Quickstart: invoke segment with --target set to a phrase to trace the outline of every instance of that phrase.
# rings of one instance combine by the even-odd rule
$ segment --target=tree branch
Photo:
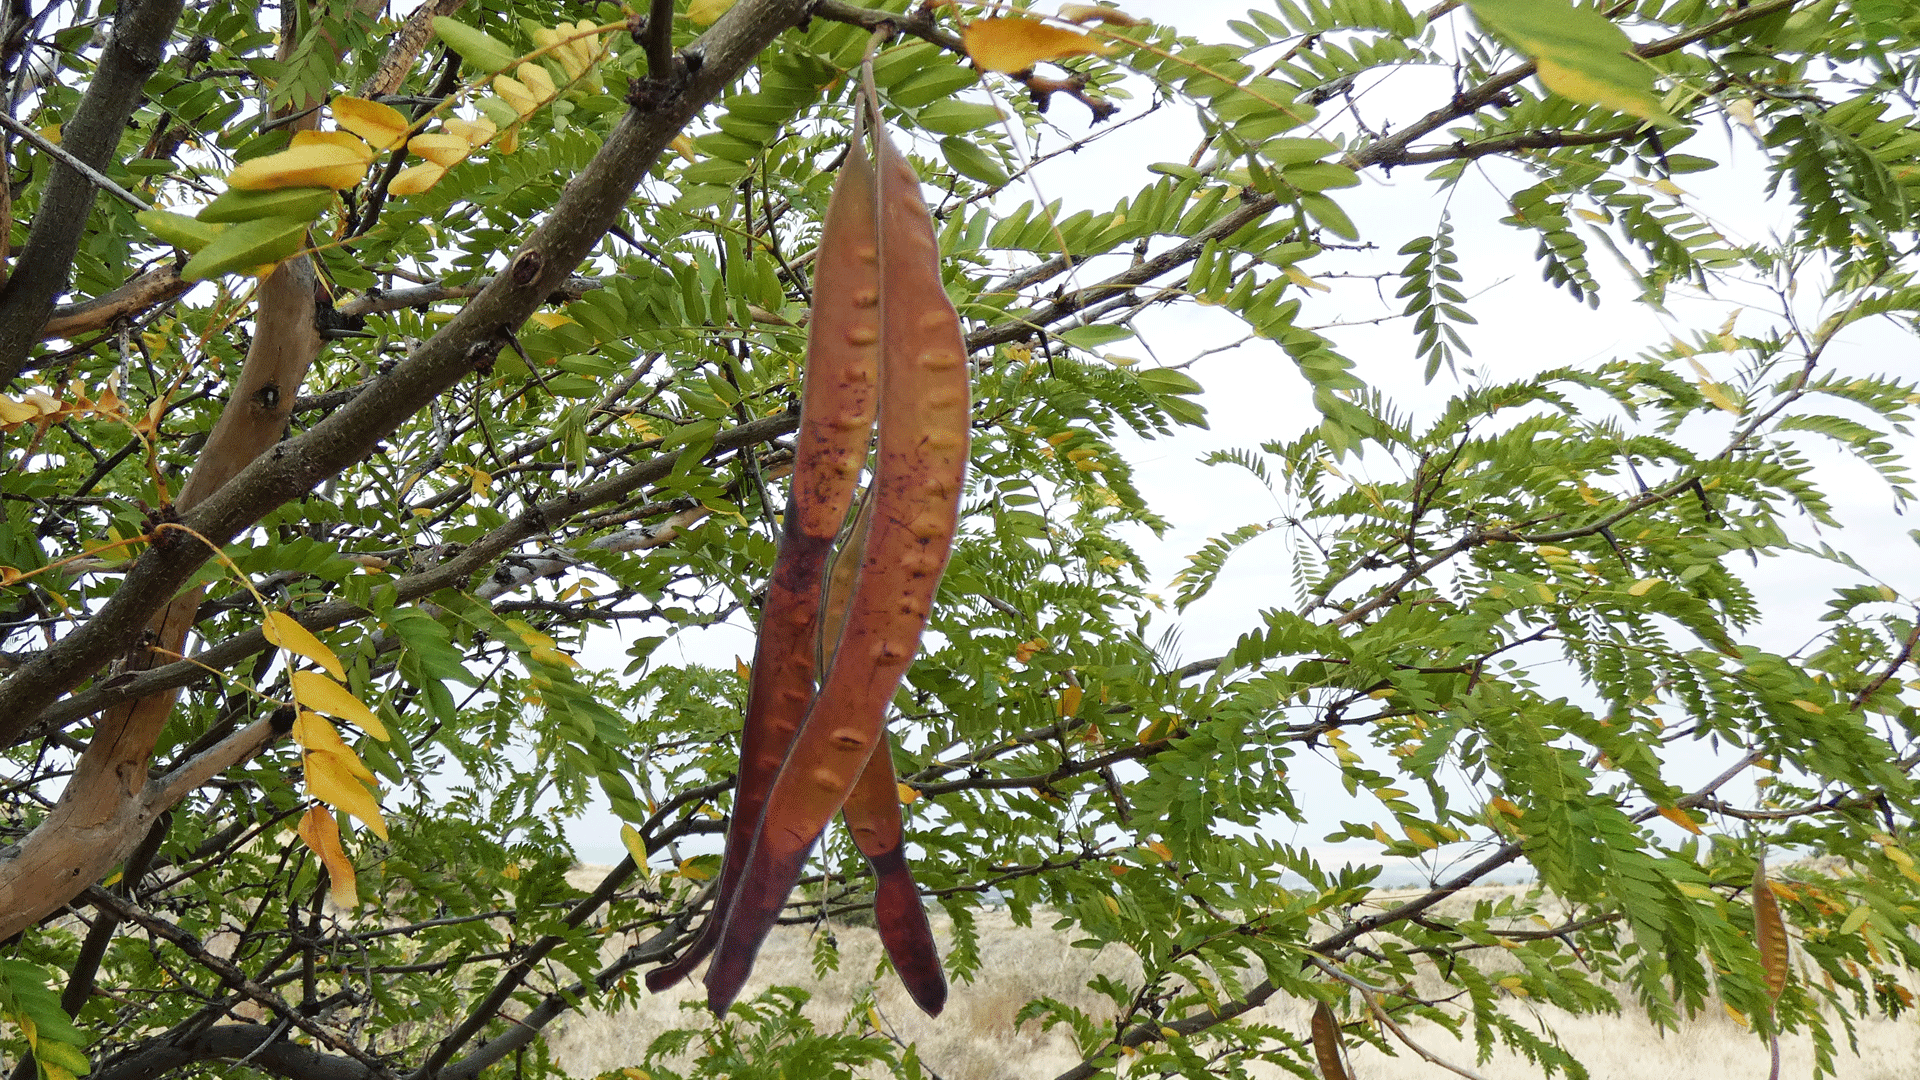
[[[701,40],[703,61],[682,85],[625,114],[588,166],[568,184],[554,208],[494,282],[433,337],[361,395],[299,437],[281,444],[188,515],[184,523],[217,545],[228,542],[267,513],[366,457],[389,433],[468,372],[492,360],[518,325],[562,284],[624,209],[633,189],[676,134],[781,32],[803,18],[808,0],[748,0],[730,9]],[[209,556],[201,545],[176,542],[153,545],[133,562],[121,588],[85,623],[53,644],[0,685],[0,743],[14,741],[55,698],[80,684],[137,635],[152,615]]]
[[[396,580],[396,603],[406,604],[448,587],[464,587],[475,575],[517,545],[547,533],[570,518],[620,498],[669,475],[679,458],[676,452],[655,457],[599,482],[554,498],[490,532],[443,563]],[[220,671],[269,647],[261,631],[254,629],[202,650],[190,661],[177,661],[105,687],[99,685],[47,706],[35,724],[23,725],[16,738],[29,726],[37,732],[61,727],[122,701],[169,688],[184,686],[206,676],[208,667]],[[797,429],[798,415],[788,413],[759,419],[724,431],[715,439],[711,453],[728,452],[774,439]],[[370,614],[357,604],[335,600],[296,614],[300,624],[318,632]]]
[[[40,339],[68,338],[107,327],[120,320],[129,318],[178,298],[193,288],[196,283],[181,280],[177,266],[170,264],[143,273],[111,292],[95,298],[55,307],[40,332]]]
[[[57,295],[67,288],[73,260],[91,214],[97,188],[89,178],[63,161],[55,164],[12,275],[0,291],[0,385],[11,383],[25,367],[29,351],[38,342]],[[183,0],[140,0],[119,9],[112,33],[71,122],[63,126],[62,146],[77,159],[96,170],[104,168],[114,155],[145,84],[161,62],[167,40],[181,12]]]
[[[129,900],[97,886],[91,886],[83,892],[87,902],[143,929],[182,950],[198,964],[221,978],[226,984],[314,1038],[317,1042],[354,1060],[372,1077],[392,1078],[394,1073],[348,1038],[343,1038],[255,982],[241,969],[211,952],[194,936]]]

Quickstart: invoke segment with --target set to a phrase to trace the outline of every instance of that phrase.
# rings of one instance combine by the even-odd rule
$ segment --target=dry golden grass
[[[877,1004],[884,1020],[900,1038],[917,1043],[921,1059],[946,1080],[1047,1080],[1078,1063],[1079,1056],[1066,1036],[1012,1023],[1026,1001],[1045,994],[1081,1007],[1097,1018],[1112,1014],[1112,1003],[1084,985],[1098,972],[1124,979],[1139,973],[1130,956],[1111,948],[1099,954],[1070,947],[1067,935],[1048,930],[1042,917],[1033,928],[1016,927],[1004,912],[981,912],[978,918],[984,964],[975,982],[954,985],[945,1014],[931,1021],[916,1010],[890,974],[877,982]],[[1663,1034],[1632,1007],[1619,1017],[1572,1016],[1549,1006],[1531,1008],[1516,1002],[1509,1011],[1539,1028],[1550,1026],[1597,1080],[1760,1080],[1768,1074],[1766,1045],[1718,1012]],[[806,928],[779,928],[767,943],[743,999],[775,985],[797,985],[814,994],[805,1011],[822,1030],[838,1030],[851,1002],[870,984],[881,952],[872,929],[835,926],[841,957],[839,970],[816,980],[810,962],[812,944]],[[698,975],[674,990],[617,1013],[576,1016],[550,1038],[557,1059],[572,1076],[589,1077],[638,1062],[651,1038],[671,1027],[703,1022],[681,1004],[704,999]],[[1920,1077],[1920,1021],[1911,1016],[1898,1022],[1874,1019],[1859,1022],[1859,1057],[1842,1056],[1838,1068],[1843,1080],[1915,1080]],[[1417,1025],[1406,1029],[1425,1048],[1490,1080],[1530,1080],[1541,1075],[1536,1065],[1499,1052],[1486,1065],[1475,1065],[1472,1043],[1460,1044],[1435,1025]],[[1358,1046],[1352,1060],[1357,1080],[1433,1080],[1454,1075],[1402,1048],[1396,1057]],[[1306,1033],[1310,1011],[1295,1001],[1267,1004],[1248,1018]],[[1802,1035],[1783,1039],[1783,1079],[1812,1076],[1811,1040]],[[1261,1078],[1289,1075],[1257,1064],[1250,1072]],[[946,925],[936,918],[936,929],[946,947]]]

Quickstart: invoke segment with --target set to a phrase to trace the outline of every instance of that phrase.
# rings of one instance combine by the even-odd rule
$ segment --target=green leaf
[[[181,271],[182,280],[196,281],[239,270],[248,270],[277,262],[296,253],[302,245],[309,222],[301,219],[283,218],[264,218],[229,226],[191,258]]]
[[[1110,324],[1091,324],[1070,329],[1056,335],[1059,339],[1076,348],[1089,350],[1114,342],[1134,337],[1134,332],[1129,326]]]
[[[950,100],[933,102],[914,117],[919,126],[944,135],[956,135],[996,125],[1001,122],[1002,112],[996,105]]]
[[[1197,381],[1182,371],[1161,367],[1138,370],[1135,374],[1138,381],[1152,393],[1167,395],[1189,395],[1201,393],[1204,389]]]
[[[1004,186],[1010,179],[999,162],[972,141],[957,137],[948,137],[941,141],[942,154],[955,170],[963,175],[993,187]]]
[[[489,74],[503,71],[513,65],[519,55],[516,51],[485,32],[445,16],[435,16],[432,21],[435,34],[474,70]]]
[[[1537,62],[1539,80],[1550,90],[1574,101],[1605,107],[1667,127],[1685,126],[1666,111],[1654,91],[1653,70],[1632,53],[1632,43],[1623,30],[1591,7],[1576,7],[1568,0],[1468,0],[1476,20]]]

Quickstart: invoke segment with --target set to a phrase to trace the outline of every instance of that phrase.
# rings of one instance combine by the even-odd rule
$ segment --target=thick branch
[[[558,497],[496,529],[446,561],[396,580],[397,603],[410,603],[445,588],[465,586],[477,574],[519,544],[545,534],[572,517],[621,498],[670,474],[679,456],[671,452],[643,462],[602,481]],[[185,686],[206,675],[208,668],[222,670],[269,647],[257,628],[200,651],[192,662],[178,661],[108,687],[96,686],[45,708],[36,729],[57,729],[121,701],[173,687]],[[715,440],[712,453],[722,453],[762,443],[794,431],[799,420],[793,413],[763,418],[722,432]],[[368,615],[363,607],[336,600],[299,613],[299,622],[317,632]]]
[[[228,542],[267,513],[366,457],[389,433],[468,372],[491,361],[519,325],[562,283],[623,211],[633,189],[674,136],[781,32],[804,17],[807,0],[750,0],[729,10],[702,40],[702,63],[675,92],[662,94],[649,110],[631,110],[616,126],[593,161],[569,183],[552,211],[491,285],[444,328],[371,388],[298,438],[282,443],[190,514],[184,523],[218,545]],[[0,684],[0,744],[15,740],[54,699],[80,684],[137,635],[154,612],[208,557],[201,544],[173,542],[154,545],[133,563],[121,589],[89,620]]]
[[[13,273],[0,293],[0,386],[11,382],[25,366],[29,351],[38,342],[57,295],[68,287],[71,265],[92,210],[97,190],[92,181],[67,164],[56,162]],[[166,42],[182,10],[182,0],[141,0],[120,10],[111,35],[72,120],[63,127],[62,147],[93,168],[102,169],[113,159],[144,84],[161,63]]]
[[[40,331],[40,339],[67,338],[105,328],[120,320],[129,318],[179,298],[197,283],[183,281],[176,266],[169,264],[135,277],[110,293],[88,300],[57,306]]]
[[[89,1080],[155,1080],[193,1064],[242,1059],[264,1072],[294,1080],[370,1080],[373,1074],[365,1065],[344,1056],[326,1053],[285,1039],[287,1024],[225,1024],[159,1041],[106,1062],[96,1069]]]
[[[156,819],[192,791],[225,769],[253,756],[269,742],[274,732],[269,720],[251,724],[168,775],[146,781],[144,766],[129,776],[94,768],[69,780],[68,794],[0,865],[0,937],[12,937],[60,908],[129,855],[151,829]],[[86,757],[114,758],[111,738],[97,736]]]

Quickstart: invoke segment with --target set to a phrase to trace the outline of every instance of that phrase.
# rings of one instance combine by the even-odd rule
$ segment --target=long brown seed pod
[[[878,241],[875,220],[875,180],[872,165],[857,136],[834,186],[816,259],[814,313],[810,324],[792,492],[779,551],[767,589],[742,734],[741,762],[714,909],[696,941],[675,961],[647,974],[648,987],[657,992],[677,983],[713,949],[737,889],[770,788],[790,750],[813,696],[823,580],[834,542],[844,526],[868,450],[877,404],[880,329]]]
[[[841,811],[858,850],[867,858],[875,879],[874,909],[878,933],[898,974],[916,1003],[931,1016],[938,1016],[945,1004],[947,988],[932,930],[904,852],[904,830],[890,745],[883,729],[876,746]],[[829,574],[820,634],[823,658],[840,636],[859,567],[864,557],[874,501],[866,499],[845,544],[835,557]]]
[[[941,283],[936,235],[914,172],[882,130],[876,131],[883,366],[873,528],[833,661],[788,759],[775,782],[744,874],[706,978],[710,1007],[720,1014],[733,1002],[824,826],[847,799],[880,738],[885,710],[918,645],[957,528],[958,502],[964,477],[969,415],[966,352],[958,317]]]
[[[1789,941],[1784,921],[1776,898],[1769,885],[1763,856],[1756,864],[1752,886],[1752,900],[1755,929],[1755,942],[1761,958],[1765,985],[1770,998],[1777,1001],[1785,987],[1789,968]]]
[[[1339,1024],[1330,1006],[1325,1001],[1316,1003],[1310,1027],[1315,1056],[1325,1080],[1350,1080],[1343,1059]]]

